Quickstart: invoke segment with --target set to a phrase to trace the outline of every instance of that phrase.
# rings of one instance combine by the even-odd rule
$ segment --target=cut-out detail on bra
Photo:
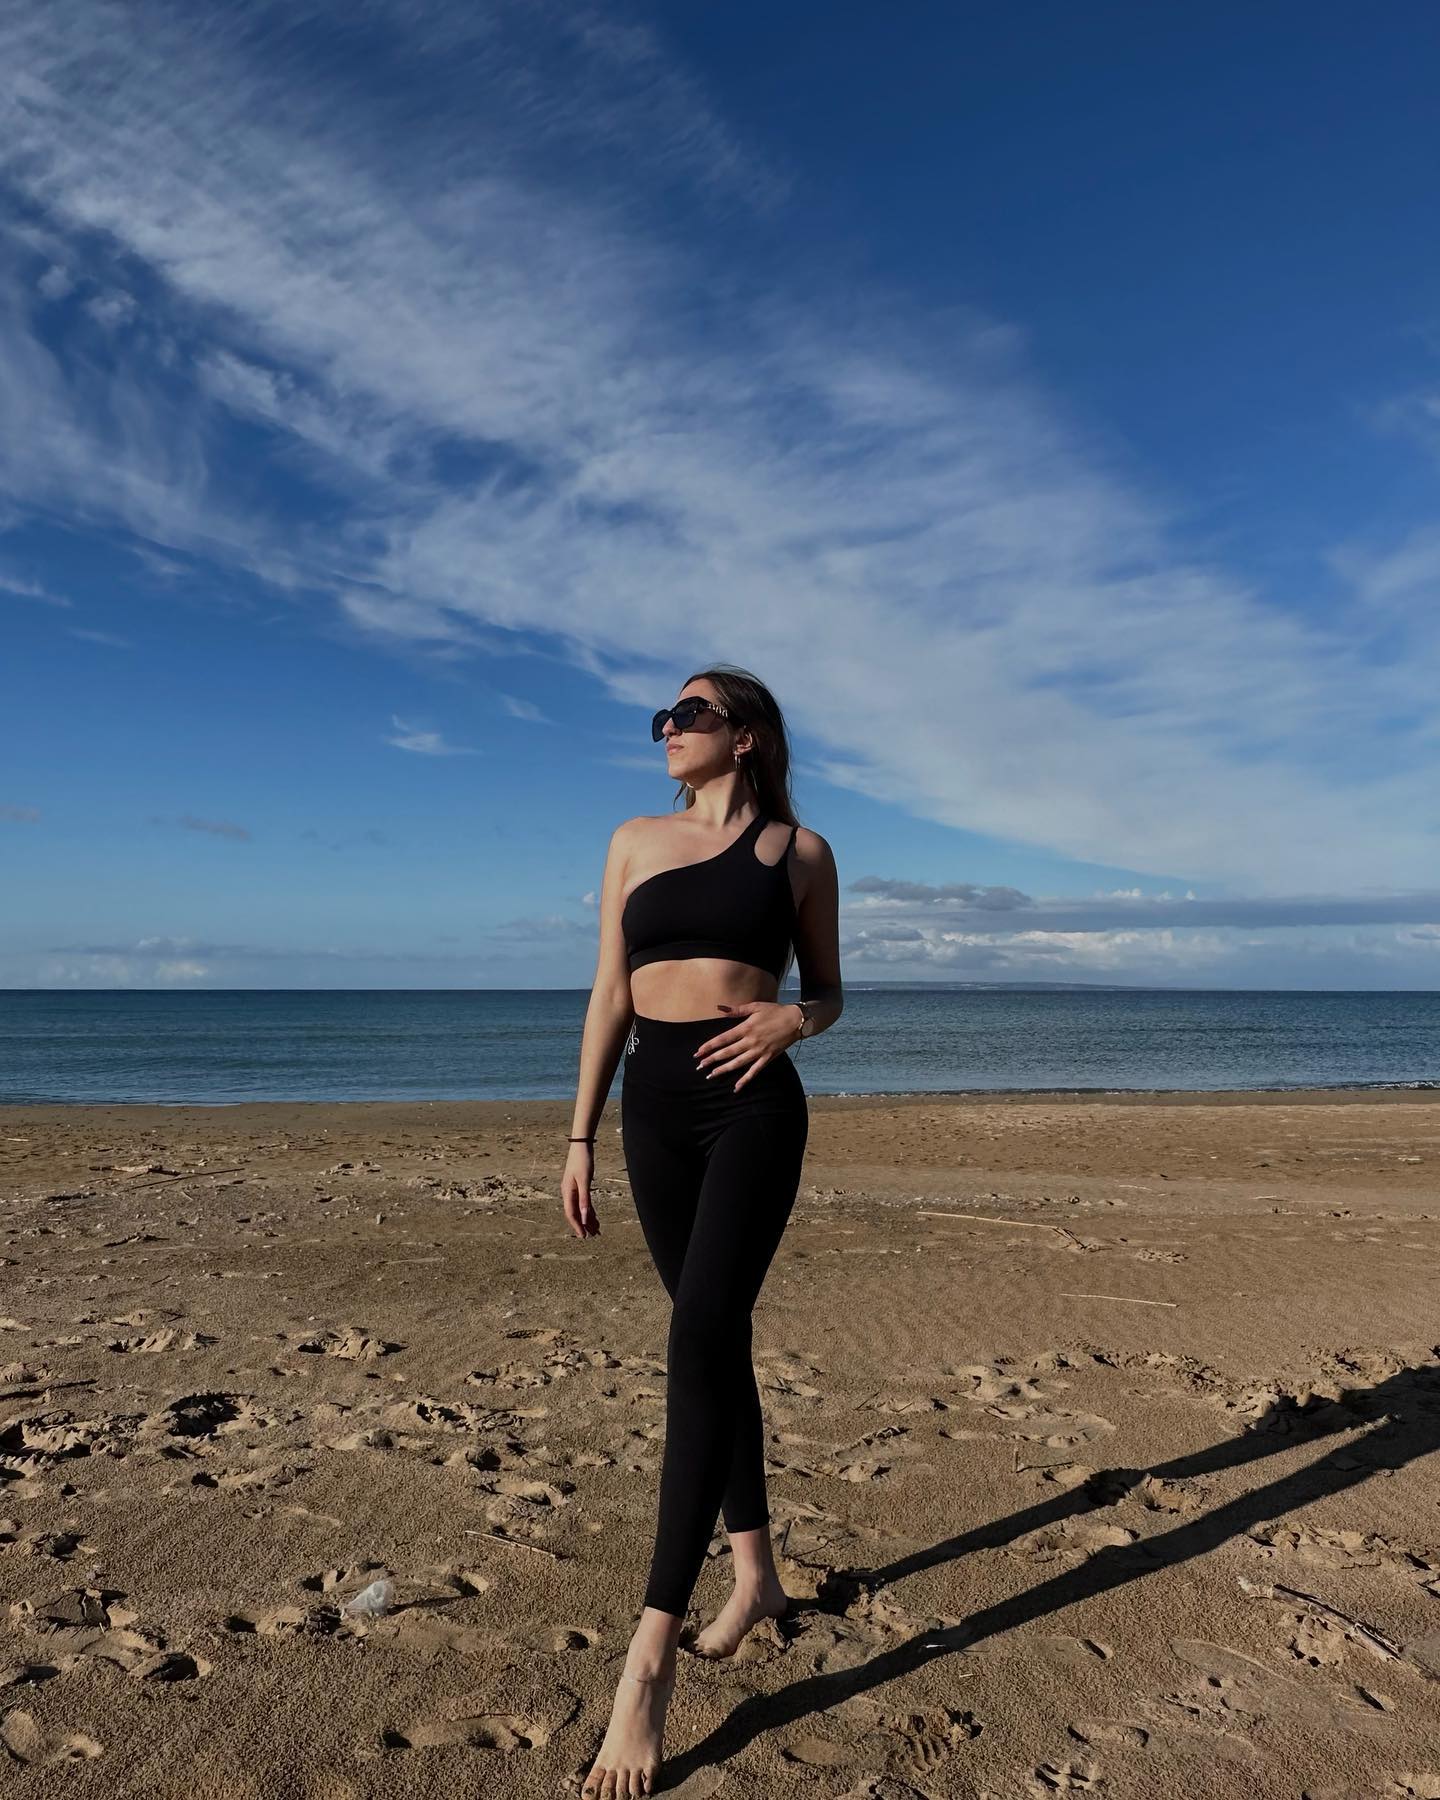
[[[653,882],[666,876],[715,863],[739,847],[756,828],[768,822],[762,815],[757,814],[731,843],[710,857],[702,858],[658,871],[638,883],[627,894],[622,906],[622,914],[636,894]],[[756,858],[757,863],[766,868],[776,868],[779,864],[767,864]]]

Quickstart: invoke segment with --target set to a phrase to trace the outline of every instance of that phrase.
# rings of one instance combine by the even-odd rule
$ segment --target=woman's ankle
[[[625,1659],[625,1673],[644,1679],[663,1679],[674,1674],[677,1661],[676,1648],[683,1621],[677,1618],[657,1630],[642,1623],[632,1635]]]

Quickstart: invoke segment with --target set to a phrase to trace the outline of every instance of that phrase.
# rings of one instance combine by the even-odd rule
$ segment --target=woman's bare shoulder
[[[796,829],[794,841],[795,852],[800,861],[812,866],[823,866],[827,860],[833,863],[833,854],[830,844],[820,833],[800,824]]]

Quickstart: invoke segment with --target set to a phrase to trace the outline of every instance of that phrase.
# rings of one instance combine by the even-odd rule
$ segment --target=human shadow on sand
[[[813,1603],[792,1602],[791,1617],[811,1610],[842,1615],[858,1600],[910,1575],[977,1551],[998,1548],[1038,1529],[1111,1505],[1148,1477],[1177,1481],[1210,1475],[1328,1440],[1344,1440],[1307,1465],[1156,1535],[1128,1545],[1102,1548],[1082,1563],[971,1615],[960,1624],[922,1632],[850,1669],[798,1679],[775,1693],[750,1696],[697,1745],[665,1761],[662,1788],[676,1786],[697,1769],[729,1760],[762,1733],[790,1725],[1025,1624],[1204,1555],[1254,1526],[1408,1464],[1440,1448],[1440,1363],[1404,1368],[1374,1386],[1345,1388],[1336,1399],[1281,1400],[1243,1434],[1203,1450],[1146,1468],[1102,1470],[1086,1484],[877,1568],[834,1570]]]

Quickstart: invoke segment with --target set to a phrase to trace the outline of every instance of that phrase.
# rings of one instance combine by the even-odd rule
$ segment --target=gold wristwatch
[[[812,1000],[801,999],[790,1003],[796,1005],[801,1011],[801,1022],[797,1034],[797,1041],[807,1036],[805,1026],[813,1020],[811,1010],[816,1002]]]

